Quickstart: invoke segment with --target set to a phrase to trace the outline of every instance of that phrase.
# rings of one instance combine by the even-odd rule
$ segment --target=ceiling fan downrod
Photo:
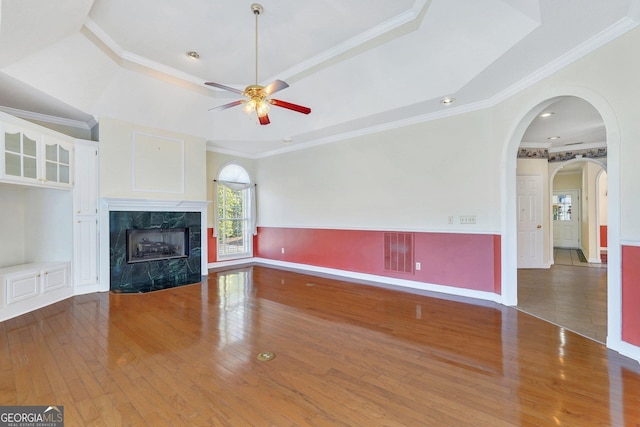
[[[251,4],[251,9],[255,16],[255,85],[258,86],[258,16],[263,13],[264,10],[261,4],[256,3]]]

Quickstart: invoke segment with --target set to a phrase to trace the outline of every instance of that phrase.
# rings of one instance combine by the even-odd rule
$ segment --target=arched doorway
[[[544,223],[551,225],[544,229],[549,245],[547,265],[540,268],[518,267],[518,309],[532,315],[604,344],[607,336],[607,264],[601,261],[598,235],[600,227],[597,213],[599,209],[598,178],[606,165],[596,159],[574,159],[568,161],[548,163],[549,187],[544,193],[550,200],[550,218]]]
[[[619,193],[620,185],[619,166],[620,162],[619,153],[620,134],[615,115],[606,100],[587,89],[570,87],[564,90],[542,91],[534,101],[524,106],[520,114],[521,120],[515,127],[503,151],[505,168],[503,195],[502,284],[502,293],[503,303],[507,305],[517,305],[518,301],[517,273],[518,259],[517,221],[516,178],[517,154],[524,135],[531,122],[548,107],[561,98],[567,96],[579,97],[591,104],[600,113],[606,129],[609,209],[608,237],[607,308],[607,346],[616,350],[624,346],[621,337],[621,270],[620,247],[620,202]]]

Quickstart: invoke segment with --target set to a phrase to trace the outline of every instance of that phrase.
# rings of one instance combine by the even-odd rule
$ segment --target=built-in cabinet
[[[91,141],[77,140],[68,136],[0,112],[0,190],[5,186],[13,192],[24,192],[24,207],[19,204],[20,196],[11,197],[17,214],[23,217],[25,244],[19,247],[38,249],[25,251],[22,264],[16,265],[2,265],[0,259],[0,321],[5,320],[61,300],[76,294],[98,291],[98,143]],[[46,237],[48,230],[61,230],[54,239]],[[54,213],[48,211],[55,206]]]
[[[98,148],[95,142],[77,140],[75,144],[75,159],[76,163],[73,196],[74,220],[74,284],[76,293],[96,292],[98,288],[98,252],[99,248],[98,237]]]
[[[0,321],[46,306],[72,295],[69,263],[29,263],[0,269],[0,285],[4,291],[0,294]]]
[[[0,132],[1,160],[0,175],[3,180],[30,185],[36,185],[61,188],[72,188],[72,167],[73,147],[71,142],[29,129],[7,123],[2,123]]]

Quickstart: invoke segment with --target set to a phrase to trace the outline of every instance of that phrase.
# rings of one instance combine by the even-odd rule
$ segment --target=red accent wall
[[[600,247],[604,247],[605,249],[608,245],[607,238],[607,225],[601,225],[600,228]]]
[[[636,346],[640,346],[640,308],[640,247],[632,246],[622,246],[622,340]]]
[[[260,227],[254,248],[254,256],[262,258],[290,262],[416,281],[482,291],[501,293],[500,261],[500,235],[442,233],[415,233],[414,249],[415,253],[415,261],[421,263],[421,270],[410,273],[391,272],[384,269],[384,231],[322,229],[305,229]],[[285,247],[285,254],[280,250]]]
[[[212,263],[217,261],[217,240],[213,235],[213,228],[208,228],[207,231],[208,253],[208,263]]]

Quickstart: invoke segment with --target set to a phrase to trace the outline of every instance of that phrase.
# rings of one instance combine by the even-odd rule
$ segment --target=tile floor
[[[607,273],[606,264],[593,264],[581,262],[575,250],[555,249],[554,254],[555,264],[549,269],[518,269],[518,309],[545,320],[602,343],[606,342],[607,320]]]

